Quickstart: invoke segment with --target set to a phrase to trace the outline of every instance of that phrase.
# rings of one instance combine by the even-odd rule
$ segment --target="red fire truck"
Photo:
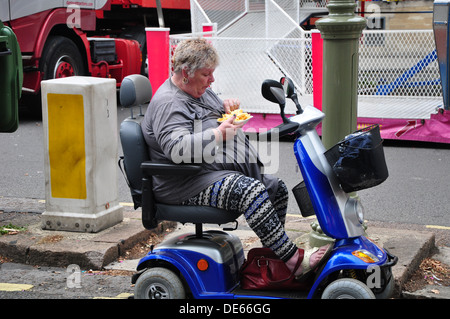
[[[146,49],[145,27],[161,25],[161,12],[164,12],[164,26],[171,27],[171,33],[190,32],[190,0],[84,0],[80,1],[60,0],[0,0],[0,19],[16,33],[23,57],[24,79],[23,90],[24,94],[38,95],[40,91],[40,82],[44,80],[76,75],[83,75],[115,78],[119,87],[123,78],[130,74],[143,73],[145,69]]]

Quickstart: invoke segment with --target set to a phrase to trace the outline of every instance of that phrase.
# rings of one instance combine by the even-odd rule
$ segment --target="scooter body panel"
[[[227,293],[233,290],[239,284],[239,270],[245,258],[241,242],[236,236],[226,233],[218,231],[203,232],[203,238],[198,238],[192,234],[185,234],[175,237],[164,242],[155,249],[150,252],[139,261],[138,270],[144,269],[153,264],[168,263],[177,268],[180,273],[186,281],[195,299],[196,298],[233,298],[233,294]],[[207,270],[200,270],[197,266],[200,260],[206,261],[208,265]]]
[[[308,295],[308,298],[313,298],[317,288],[318,288],[327,277],[336,272],[347,269],[362,270],[367,270],[374,267],[381,267],[387,263],[388,257],[385,251],[365,237],[362,236],[357,238],[345,239],[337,241],[333,250],[328,260],[317,277]],[[371,263],[366,262],[352,254],[358,251],[365,251],[370,253],[376,257],[375,262]]]
[[[336,177],[332,169],[325,156],[325,149],[315,128],[323,118],[325,114],[311,106],[307,106],[303,114],[291,117],[289,121],[299,123],[299,135],[294,144],[294,152],[319,223],[324,233],[330,237],[338,239],[358,237],[364,235],[364,230],[356,212],[349,203],[353,203],[353,200],[349,201],[349,195],[342,190]]]
[[[150,262],[157,264],[163,262],[168,263],[177,268],[189,287],[194,299],[210,299],[214,298],[227,299],[250,298],[282,299],[289,298],[306,298],[311,299],[317,297],[316,292],[324,280],[333,273],[346,269],[357,269],[366,270],[371,267],[384,265],[388,259],[385,252],[365,237],[349,239],[344,239],[336,242],[334,250],[309,290],[288,292],[267,292],[263,294],[254,291],[238,289],[239,285],[238,273],[233,260],[239,263],[243,260],[240,251],[241,243],[230,243],[238,253],[230,259],[228,255],[225,259],[215,258],[222,254],[220,246],[204,249],[203,241],[208,242],[208,240],[202,239],[185,246],[179,241],[164,242],[164,247],[155,249],[140,260],[138,270],[147,268]],[[374,263],[367,263],[353,255],[354,251],[366,250],[378,258]],[[201,271],[195,267],[200,259],[206,260],[209,265],[208,271]]]
[[[319,224],[326,235],[333,238],[347,238],[348,236],[344,221],[343,220],[340,213],[340,207],[329,184],[328,179],[315,165],[312,161],[301,139],[297,139],[294,146],[294,152],[297,158],[301,172],[317,217]]]
[[[207,252],[201,248],[196,249],[194,244],[180,249],[176,247],[169,247],[165,244],[165,248],[159,249],[155,249],[140,260],[137,270],[143,270],[153,267],[162,263],[171,265],[171,268],[175,267],[184,279],[195,299],[245,299],[249,298],[268,299],[305,299],[309,291],[264,291],[244,290],[239,288],[239,278],[230,274],[236,273],[228,263],[223,260],[212,259],[209,255],[212,251]],[[205,259],[209,265],[208,271],[201,271],[195,267],[199,259]],[[213,255],[217,255],[220,249],[217,246]],[[237,260],[241,259],[238,252]]]

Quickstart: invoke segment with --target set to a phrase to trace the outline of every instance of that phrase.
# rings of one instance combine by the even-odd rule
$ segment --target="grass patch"
[[[27,229],[24,227],[22,227],[14,225],[10,223],[8,225],[0,226],[0,235],[9,235],[16,234],[21,231],[25,231]]]

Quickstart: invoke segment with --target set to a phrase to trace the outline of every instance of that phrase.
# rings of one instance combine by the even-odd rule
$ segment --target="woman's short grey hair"
[[[194,39],[188,39],[183,41],[178,44],[174,52],[172,63],[174,73],[177,73],[184,69],[191,78],[198,69],[207,68],[216,68],[219,63],[219,57],[215,48],[204,38],[196,38]]]

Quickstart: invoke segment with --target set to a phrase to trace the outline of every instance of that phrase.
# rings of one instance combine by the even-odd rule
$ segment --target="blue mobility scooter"
[[[203,231],[202,224],[223,225],[235,221],[239,216],[213,207],[167,205],[155,201],[152,191],[152,175],[173,174],[177,175],[194,174],[200,169],[195,165],[154,163],[149,159],[147,146],[141,132],[140,121],[142,115],[132,116],[121,123],[120,136],[124,154],[122,158],[125,174],[136,207],[142,207],[142,221],[145,229],[153,229],[163,220],[195,224],[195,233],[184,234],[163,242],[141,259],[132,280],[135,285],[135,298],[150,299],[215,298],[320,298],[324,299],[353,298],[361,299],[390,298],[395,285],[391,267],[397,263],[397,258],[364,236],[362,207],[360,201],[348,193],[379,184],[388,177],[379,133],[374,130],[357,132],[326,152],[315,127],[323,120],[324,114],[310,105],[302,109],[297,100],[293,84],[288,78],[282,78],[280,82],[266,79],[262,86],[262,93],[265,98],[280,105],[283,123],[265,134],[277,133],[281,136],[288,134],[295,136],[294,151],[304,180],[292,190],[301,206],[302,216],[315,214],[324,233],[334,239],[332,252],[304,288],[294,291],[263,291],[243,289],[240,285],[240,270],[245,260],[242,244],[238,237],[222,230]],[[134,74],[123,81],[120,96],[122,106],[132,106],[148,102],[151,97],[151,87],[146,78]],[[298,110],[296,115],[286,119],[284,109],[286,96],[294,101]],[[344,164],[348,159],[351,165],[346,169]],[[368,145],[361,147],[361,140]],[[345,158],[344,152],[351,154]]]

